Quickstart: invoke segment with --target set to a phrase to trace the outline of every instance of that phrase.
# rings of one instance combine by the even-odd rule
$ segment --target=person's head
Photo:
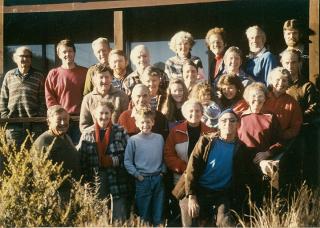
[[[65,64],[67,65],[74,64],[75,59],[75,55],[76,49],[74,43],[69,39],[65,39],[63,40],[62,40],[58,43],[56,48],[57,50],[57,54],[63,65]]]
[[[114,105],[110,102],[103,101],[99,101],[93,108],[93,117],[95,121],[95,123],[102,129],[106,129],[109,124],[111,120],[111,117],[114,111]]]
[[[244,89],[244,87],[239,77],[233,74],[224,74],[226,75],[222,75],[218,82],[217,87],[223,97],[228,100],[236,99],[240,99],[242,96]]]
[[[291,48],[297,47],[299,44],[299,43],[301,36],[301,28],[298,20],[294,19],[286,20],[283,26],[283,34],[286,45]]]
[[[67,111],[60,105],[56,105],[49,107],[47,111],[47,117],[48,127],[51,132],[55,135],[57,136],[61,136],[67,133],[69,126],[69,115]]]
[[[113,70],[114,74],[114,76],[119,75],[123,76],[121,75],[125,74],[128,63],[127,58],[125,54],[122,50],[115,49],[110,51],[108,58],[110,68]]]
[[[231,110],[233,109],[226,109],[219,115],[218,122],[218,128],[220,132],[220,136],[223,140],[232,141],[236,138],[237,132],[238,122],[238,118],[236,114]]]
[[[248,104],[250,108],[251,112],[255,113],[259,113],[261,110],[265,102],[267,95],[268,92],[266,86],[262,83],[258,82],[254,82],[249,85],[248,85],[244,91],[243,97]]]
[[[183,104],[181,110],[184,117],[191,126],[195,126],[200,124],[202,115],[203,115],[203,108],[202,104],[198,101],[194,99],[189,99]]]
[[[276,96],[279,95],[285,94],[287,89],[288,89],[291,84],[291,77],[290,72],[286,69],[282,67],[277,67],[273,69],[272,69],[268,75],[268,85],[272,90],[272,91]]]
[[[259,26],[255,25],[250,27],[246,30],[246,35],[248,40],[249,48],[252,53],[258,53],[264,48],[266,41],[266,35],[264,31]]]
[[[190,33],[188,32],[183,31],[179,31],[172,37],[169,43],[169,48],[179,56],[179,57],[186,58],[189,54],[192,48],[195,43],[194,39]]]
[[[201,83],[197,83],[193,88],[191,92],[190,97],[199,101],[205,106],[210,104],[212,100],[211,94],[212,96],[212,90],[210,84],[206,82],[199,82]]]
[[[132,91],[132,95],[131,96],[134,107],[138,110],[144,107],[150,107],[150,100],[151,102],[150,92],[148,87],[142,84],[136,84]]]
[[[146,134],[152,133],[151,132],[155,122],[155,113],[148,108],[143,108],[139,110],[138,110],[135,115],[135,120],[136,126],[140,129],[141,133]]]
[[[226,33],[224,29],[225,28],[223,28],[216,27],[209,30],[206,35],[205,41],[209,49],[216,55],[222,56],[225,48],[226,46]]]
[[[148,87],[152,95],[155,95],[159,93],[159,87],[160,83],[161,73],[160,69],[157,68],[152,66],[148,66],[144,71],[140,78],[142,83]]]
[[[294,49],[289,49],[287,50],[286,50],[282,53],[280,61],[283,67],[287,69],[290,72],[292,81],[295,81],[299,79],[300,72],[301,66],[301,53],[298,51]]]
[[[241,50],[238,47],[232,46],[229,48],[228,48],[224,55],[224,58],[225,68],[228,74],[229,73],[239,73],[241,64],[242,64],[242,54]]]
[[[198,72],[196,64],[192,61],[191,60],[187,60],[183,65],[182,70],[183,71],[182,73],[185,85],[189,88],[193,86],[196,83],[198,75]]]
[[[13,55],[13,60],[17,65],[19,69],[22,69],[29,70],[31,66],[32,58],[32,52],[30,48],[26,46],[21,46],[16,49]]]
[[[131,50],[130,57],[131,62],[134,64],[137,70],[143,70],[150,65],[150,55],[149,51],[147,47],[143,45],[137,45]]]
[[[103,64],[96,64],[94,67],[93,72],[92,81],[95,91],[102,95],[106,95],[111,87],[113,75],[112,74],[112,70],[107,66]]]
[[[181,103],[185,102],[188,98],[188,91],[184,83],[181,79],[172,79],[169,84],[167,89],[167,93],[168,99],[170,98],[175,103]]]
[[[92,42],[92,47],[95,57],[98,59],[99,63],[104,64],[108,64],[108,56],[111,49],[110,48],[109,40],[108,39],[103,37],[100,37],[98,38]]]

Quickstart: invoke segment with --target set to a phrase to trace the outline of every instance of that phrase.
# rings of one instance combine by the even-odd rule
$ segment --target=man
[[[148,87],[142,84],[137,84],[133,89],[132,93],[132,97],[133,109],[125,111],[121,114],[119,118],[118,123],[125,128],[130,136],[134,135],[140,132],[139,128],[136,126],[135,119],[135,115],[138,110],[145,108],[151,108],[150,104],[151,100],[150,91]],[[152,132],[157,133],[162,135],[164,139],[165,140],[168,134],[168,123],[165,117],[161,112],[157,111],[155,111],[155,123],[153,127],[152,128]]]
[[[245,69],[246,73],[253,77],[254,81],[265,83],[263,84],[267,85],[267,77],[270,71],[277,66],[277,61],[275,57],[271,52],[267,50],[265,46],[266,40],[266,35],[264,31],[258,25],[249,27],[246,31],[246,34],[248,41],[250,52],[248,56],[247,55],[247,60]]]
[[[231,109],[227,109],[219,115],[218,126],[219,131],[210,135],[206,135],[201,137],[193,150],[188,163],[186,171],[185,188],[188,199],[188,208],[190,216],[199,218],[199,225],[216,226],[231,226],[229,211],[231,197],[230,192],[235,171],[233,167],[235,158],[239,152],[244,150],[245,146],[238,141],[237,136],[238,119],[235,113]]]
[[[87,68],[78,65],[74,62],[76,50],[74,44],[71,40],[66,39],[60,41],[57,46],[57,53],[59,58],[62,62],[62,65],[49,71],[45,84],[45,91],[46,103],[48,108],[54,105],[61,105],[70,115],[79,116],[81,107],[82,97],[86,74],[87,72]],[[75,145],[79,142],[80,136],[79,124],[76,122],[71,122],[68,133],[72,139]]]
[[[283,34],[285,42],[287,46],[286,50],[294,49],[300,52],[302,65],[301,71],[303,72],[303,76],[304,76],[306,80],[309,80],[309,54],[308,56],[309,51],[308,46],[305,46],[302,42],[302,31],[301,26],[299,21],[295,19],[286,20],[283,26]],[[283,52],[279,54],[281,58]]]
[[[17,64],[17,68],[8,71],[4,78],[1,90],[0,101],[0,108],[1,118],[33,117],[40,117],[45,115],[46,110],[44,94],[44,75],[31,66],[32,60],[32,50],[25,46],[23,46],[16,49],[15,53],[13,55],[13,61]],[[24,122],[26,123],[9,123],[7,126],[6,134],[8,141],[16,144],[19,149],[28,134],[26,130],[28,130],[37,137],[42,133],[43,128],[42,124],[32,123]]]
[[[207,33],[205,40],[208,48],[209,48],[208,53],[210,59],[209,68],[209,75],[208,80],[211,86],[212,84],[215,88],[219,78],[222,74],[224,70],[224,64],[223,59],[226,47],[226,33],[224,29],[224,28],[215,27],[215,28],[210,29]]]
[[[35,153],[44,152],[48,152],[48,158],[51,159],[53,163],[63,163],[64,175],[71,171],[72,177],[78,180],[80,177],[80,156],[67,133],[69,125],[69,115],[67,111],[60,105],[55,105],[48,108],[47,115],[47,119],[49,130],[40,135],[35,141],[31,151]],[[70,184],[65,182],[59,189],[63,199],[67,199],[69,195],[70,188],[71,188]]]
[[[116,88],[124,91],[123,84],[124,81],[129,74],[131,72],[127,69],[128,63],[128,62],[127,58],[125,54],[122,50],[115,49],[110,52],[109,55],[108,60],[109,58],[109,65],[110,67],[113,71],[113,76],[112,85]]]
[[[98,61],[98,63],[107,65],[108,67],[108,57],[109,53],[111,50],[108,38],[100,37],[98,38],[92,42],[92,46],[93,52]],[[93,90],[92,78],[93,74],[94,67],[96,64],[90,67],[89,68],[86,77],[85,85],[84,87],[83,96],[84,96]]]
[[[113,123],[116,123],[121,113],[127,110],[129,101],[127,96],[124,92],[120,90],[115,88],[112,84],[112,70],[108,67],[102,64],[96,64],[93,69],[93,75],[92,80],[94,87],[93,91],[86,95],[83,99],[81,107],[80,118],[80,131],[83,132],[87,128],[93,125],[93,116],[92,112],[93,108],[97,103],[97,102],[102,100],[106,102],[111,102],[114,106],[114,111],[111,119]]]
[[[130,54],[130,59],[133,64],[136,68],[137,69],[127,76],[123,82],[123,87],[125,91],[128,96],[131,96],[132,92],[132,90],[136,84],[140,84],[141,82],[141,77],[147,67],[151,65],[150,62],[150,55],[149,51],[147,47],[143,45],[136,45],[132,50]],[[166,91],[168,84],[169,79],[165,72],[161,71],[160,82],[160,87],[162,91]]]

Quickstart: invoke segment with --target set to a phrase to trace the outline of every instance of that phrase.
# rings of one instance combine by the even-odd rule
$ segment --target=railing
[[[47,117],[21,117],[17,118],[0,118],[0,124],[9,123],[34,123],[45,122],[47,121]],[[79,121],[79,116],[70,116],[70,120],[75,121]]]

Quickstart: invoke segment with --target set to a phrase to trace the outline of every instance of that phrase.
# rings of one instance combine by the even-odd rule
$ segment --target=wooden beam
[[[309,45],[309,76],[310,80],[314,83],[316,83],[317,79],[319,76],[319,0],[310,0],[309,5],[309,27],[314,33],[309,38],[311,42]]]
[[[124,49],[125,45],[124,36],[124,30],[123,15],[123,11],[114,11],[114,40],[115,48],[121,50],[125,51]]]
[[[0,0],[0,77],[1,77],[0,81],[2,82],[2,80],[1,80],[4,73],[4,42],[3,38],[4,28],[4,21],[3,23],[4,17],[3,10],[4,4],[4,0]]]
[[[199,3],[220,2],[233,1],[235,0],[120,0],[122,1],[116,0],[109,0],[111,1],[104,0],[93,2],[77,2],[71,3],[49,4],[25,5],[4,6],[4,13],[25,13],[54,12],[77,11],[90,10],[121,9],[139,7],[145,7],[160,6],[173,5]]]
[[[18,118],[0,118],[0,124],[3,123],[30,123],[45,122],[47,121],[47,117],[22,117]],[[79,121],[79,116],[70,116],[70,120],[75,121]]]

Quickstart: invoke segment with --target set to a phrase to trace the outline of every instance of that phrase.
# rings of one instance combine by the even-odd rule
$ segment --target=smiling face
[[[156,76],[143,76],[142,78],[141,76],[142,83],[148,87],[150,92],[152,95],[156,95],[158,93],[160,82],[160,77]]]
[[[17,65],[20,70],[23,69],[23,71],[27,71],[29,70],[31,66],[31,62],[32,58],[31,54],[28,50],[24,49],[17,49],[14,55],[14,61]]]
[[[49,117],[48,121],[49,129],[53,134],[57,136],[61,136],[65,134],[68,130],[69,126],[69,115],[66,111],[62,111],[57,113],[56,113]]]
[[[225,44],[223,40],[221,35],[219,34],[212,34],[209,38],[209,47],[212,52],[216,55],[222,56],[225,48]]]
[[[187,58],[188,55],[191,49],[191,46],[188,40],[184,39],[180,39],[176,44],[176,52],[179,57],[183,58]]]
[[[133,103],[135,108],[139,110],[140,109],[144,107],[146,107],[150,106],[150,97],[149,92],[147,88],[137,88],[139,89],[134,89],[132,95],[132,101]]]
[[[200,104],[190,104],[185,110],[183,114],[183,115],[186,119],[188,123],[192,125],[196,125],[200,123],[202,115],[203,115],[202,106],[201,108]]]
[[[110,50],[109,46],[104,42],[101,42],[94,45],[93,50],[95,57],[98,59],[99,63],[104,64],[108,64],[108,57]]]
[[[298,46],[299,42],[299,31],[295,29],[286,29],[285,31],[284,29],[283,36],[284,34],[285,43],[286,43],[288,47],[293,47],[291,48]]]
[[[103,96],[107,94],[110,88],[112,81],[112,76],[109,71],[105,71],[107,72],[95,73],[94,76],[92,78],[93,84],[95,88],[96,92],[97,92]]]
[[[233,99],[235,97],[237,93],[237,89],[235,85],[224,85],[221,87],[223,95],[229,100]]]
[[[184,96],[183,91],[184,93],[183,86],[181,84],[175,83],[170,86],[170,92],[174,101],[177,103],[179,103],[183,102],[183,94]]]
[[[241,62],[241,57],[235,52],[229,52],[224,58],[225,66],[227,73],[239,73],[240,68],[242,61]]]
[[[197,67],[195,67],[191,65],[184,65],[183,68],[183,77],[185,84],[188,88],[196,83],[198,74],[198,72],[196,68]]]
[[[109,56],[109,65],[110,67],[113,71],[115,76],[118,75],[123,75],[126,71],[127,62],[124,56],[116,54],[113,54]]]
[[[112,113],[108,107],[106,106],[99,105],[93,112],[94,118],[96,122],[99,126],[102,129],[106,129],[108,125],[111,120]]]
[[[266,99],[265,93],[261,90],[257,89],[255,90],[251,90],[249,94],[248,95],[247,102],[250,107],[250,110],[254,113],[259,113],[261,110]]]
[[[143,70],[148,66],[150,65],[150,57],[149,53],[146,49],[142,48],[141,49],[136,51],[136,55],[134,55],[131,59],[133,64],[136,66],[137,70]]]
[[[73,48],[65,45],[60,45],[60,47],[58,49],[58,56],[61,61],[62,61],[62,65],[70,65],[74,64],[75,54],[75,52]]]
[[[265,42],[265,38],[262,33],[257,30],[250,30],[250,31],[247,35],[248,42],[249,44],[249,48],[252,53],[258,53],[263,49]]]
[[[136,120],[136,126],[140,129],[141,133],[146,134],[150,134],[152,130],[152,128],[154,125],[154,120],[152,118],[148,117],[138,117]]]
[[[272,86],[274,94],[279,95],[285,94],[287,89],[289,88],[289,81],[287,76],[286,75],[282,75],[281,72],[278,72],[277,74],[273,76],[271,84],[272,84]]]

